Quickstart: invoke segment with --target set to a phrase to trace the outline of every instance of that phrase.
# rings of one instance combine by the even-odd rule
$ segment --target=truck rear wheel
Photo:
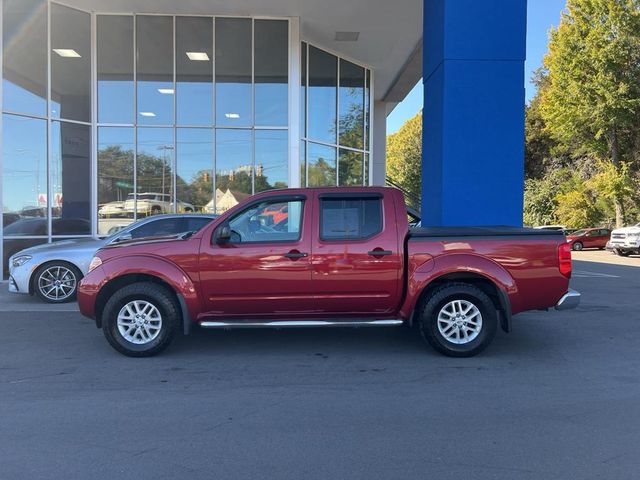
[[[102,320],[103,333],[112,347],[122,354],[133,357],[144,357],[156,355],[168,347],[175,336],[180,322],[180,313],[172,293],[162,286],[148,282],[144,282],[128,285],[115,292],[107,302],[103,311]]]
[[[480,289],[472,285],[461,283],[448,283],[437,289],[423,302],[419,319],[419,328],[424,339],[435,349],[445,355],[453,357],[468,357],[476,355],[485,349],[494,339],[497,329],[497,314],[495,306],[489,297]]]

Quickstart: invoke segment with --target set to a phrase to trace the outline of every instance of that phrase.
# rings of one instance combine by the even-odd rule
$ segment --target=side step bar
[[[264,322],[246,321],[204,321],[199,324],[204,328],[230,329],[237,328],[293,328],[316,327],[366,327],[389,326],[399,326],[403,324],[403,320],[355,320],[333,321],[325,321],[311,320],[299,321],[295,320],[289,321],[268,321]]]

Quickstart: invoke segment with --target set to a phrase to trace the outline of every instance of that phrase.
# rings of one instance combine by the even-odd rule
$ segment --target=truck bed
[[[464,237],[482,237],[487,239],[499,237],[521,237],[526,236],[537,237],[564,237],[563,233],[559,231],[503,226],[469,227],[455,227],[414,227],[409,229],[408,238],[417,240],[423,238],[433,239],[434,238],[445,237],[449,239]]]

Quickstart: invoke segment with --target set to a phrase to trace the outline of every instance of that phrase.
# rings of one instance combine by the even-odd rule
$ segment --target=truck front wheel
[[[115,292],[107,302],[103,311],[102,320],[103,333],[112,347],[122,354],[133,357],[146,357],[155,355],[167,348],[175,336],[180,322],[180,313],[172,294],[163,286],[148,282],[141,282],[128,285]]]
[[[494,339],[497,329],[497,314],[495,306],[489,297],[481,290],[473,285],[462,283],[448,283],[437,289],[423,302],[419,318],[419,328],[424,339],[435,349],[445,355],[453,357],[468,357],[476,355],[485,349]]]

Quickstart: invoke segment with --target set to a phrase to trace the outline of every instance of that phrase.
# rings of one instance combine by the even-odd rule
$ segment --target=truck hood
[[[180,232],[179,234],[160,236],[150,237],[146,237],[137,239],[127,240],[115,243],[105,248],[107,249],[112,249],[133,246],[148,244],[152,244],[165,243],[175,241],[182,241],[185,234]]]

